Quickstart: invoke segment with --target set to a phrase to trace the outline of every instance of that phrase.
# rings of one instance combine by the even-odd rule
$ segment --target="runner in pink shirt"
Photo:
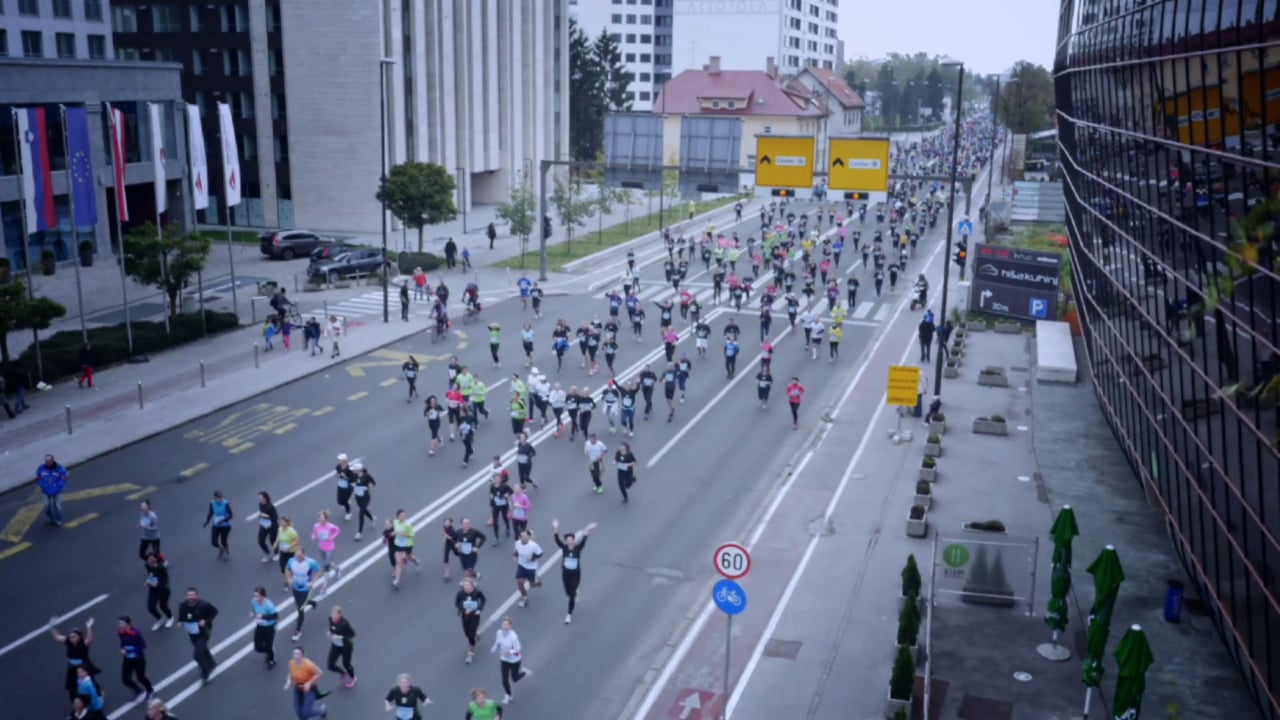
[[[319,514],[318,522],[314,524],[311,535],[321,552],[321,559],[323,570],[338,578],[342,572],[333,559],[336,547],[336,539],[341,533],[341,527],[331,522],[329,511],[325,510]]]

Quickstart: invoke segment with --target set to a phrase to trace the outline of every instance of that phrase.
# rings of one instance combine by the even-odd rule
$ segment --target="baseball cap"
[[[341,453],[337,455],[337,461],[342,462],[348,461],[348,457],[345,453]]]
[[[351,468],[354,471],[359,471],[364,469],[364,465],[360,462],[352,463]]]

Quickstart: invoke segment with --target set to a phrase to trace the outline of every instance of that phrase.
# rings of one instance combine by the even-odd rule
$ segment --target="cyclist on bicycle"
[[[449,321],[447,306],[438,296],[433,305],[431,312],[435,322],[437,336],[442,336],[447,329]]]
[[[464,291],[463,299],[466,306],[468,315],[477,315],[481,310],[481,304],[478,295],[478,287],[476,283],[468,283]]]

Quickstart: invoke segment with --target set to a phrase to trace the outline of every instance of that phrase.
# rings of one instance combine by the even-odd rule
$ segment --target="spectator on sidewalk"
[[[420,267],[415,267],[412,275],[414,284],[414,299],[417,303],[426,301],[427,289],[427,277],[425,271]]]
[[[13,359],[9,364],[6,375],[4,375],[8,391],[13,394],[14,400],[13,408],[15,412],[20,414],[29,407],[26,401],[26,394],[29,387],[29,376],[21,362]]]
[[[935,335],[936,327],[931,317],[926,314],[922,320],[918,327],[918,334],[921,351],[920,362],[928,362],[930,359],[930,349]]]
[[[449,269],[454,269],[456,266],[457,250],[457,245],[451,236],[446,242],[443,249],[445,254],[446,266]]]
[[[329,333],[332,339],[333,347],[331,358],[336,358],[340,356],[340,351],[339,342],[344,330],[343,322],[337,315],[331,315],[329,319]]]
[[[279,331],[284,349],[288,352],[291,348],[291,335],[293,328],[292,322],[291,322],[286,315],[282,322]]]
[[[46,455],[43,463],[37,470],[36,481],[45,498],[45,511],[49,524],[61,526],[63,521],[61,501],[61,495],[65,488],[69,475],[68,471],[56,461],[53,455]]]
[[[0,404],[10,419],[15,419],[17,414],[10,406],[7,382],[4,376],[0,374]]]
[[[402,320],[407,322],[409,319],[410,293],[409,288],[409,281],[405,280],[400,288],[399,297]]]
[[[322,329],[317,319],[313,315],[306,323],[304,327],[304,350],[309,348],[313,356],[318,353],[322,353],[323,349],[320,344]]]
[[[274,318],[270,318],[264,321],[262,330],[265,346],[265,351],[269,352],[273,350],[272,337],[279,331],[274,322]]]
[[[486,231],[486,235],[489,241],[489,249],[494,249],[494,245],[497,235],[496,227],[494,223],[490,222],[487,227]]]
[[[78,383],[79,387],[84,388],[86,383],[89,388],[94,388],[93,377],[94,356],[90,343],[86,342],[82,347],[79,356],[79,362],[81,366],[81,374],[78,378]]]
[[[939,351],[942,355],[944,359],[949,359],[949,349],[947,345],[954,329],[953,323],[947,319],[938,330],[938,337]]]

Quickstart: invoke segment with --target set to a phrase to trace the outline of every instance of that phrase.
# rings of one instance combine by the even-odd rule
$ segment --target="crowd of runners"
[[[590,492],[604,495],[607,476],[613,474],[622,504],[630,501],[637,479],[638,455],[629,442],[648,420],[676,421],[694,376],[711,383],[718,355],[726,383],[748,372],[762,412],[769,409],[775,384],[782,387],[790,427],[799,429],[806,390],[800,375],[774,378],[775,343],[787,332],[803,338],[802,350],[813,361],[839,362],[845,323],[865,280],[879,297],[913,272],[913,301],[928,306],[928,283],[915,267],[919,238],[945,216],[946,188],[932,182],[895,182],[885,203],[765,201],[758,208],[758,232],[718,232],[714,226],[662,234],[661,279],[643,279],[632,252],[619,282],[575,318],[557,317],[544,337],[535,326],[546,311],[538,285],[522,277],[516,286],[529,318],[514,348],[503,345],[503,327],[489,324],[490,361],[495,369],[505,360],[524,367],[493,385],[509,385],[494,399],[480,373],[454,356],[436,387],[420,387],[421,365],[412,358],[402,366],[409,402],[421,402],[428,457],[456,446],[462,467],[472,466],[476,434],[510,432],[512,454],[489,458],[481,473],[489,479],[483,507],[468,516],[446,519],[427,542],[428,553],[440,551],[440,577],[458,587],[447,601],[461,628],[460,662],[472,664],[481,644],[481,619],[491,608],[487,593],[514,581],[519,607],[527,607],[541,588],[540,569],[558,550],[566,625],[573,622],[592,523],[565,533],[557,519],[534,523],[534,499],[539,491],[536,444],[559,438],[580,445]],[[341,575],[340,537],[360,542],[367,533],[381,533],[391,588],[399,590],[409,568],[420,572],[419,531],[403,509],[374,511],[375,475],[361,462],[339,453],[333,473],[334,507],[311,518],[293,518],[279,511],[266,491],[257,494],[256,548],[265,574],[244,606],[227,612],[248,614],[254,624],[253,645],[266,669],[276,668],[276,637],[284,612],[272,596],[291,598],[294,611],[285,683],[299,720],[327,715],[323,698],[338,686],[354,690],[357,626],[374,618],[350,618],[336,605],[319,622],[322,659],[312,660],[301,643],[306,622]],[[220,610],[191,586],[176,605],[155,511],[145,500],[139,510],[139,558],[153,634],[177,626],[189,641],[203,681],[209,683],[217,666],[209,645]],[[513,700],[516,685],[531,676],[513,617],[502,617],[488,649],[496,656],[501,701],[480,687],[461,700],[469,720],[496,720]],[[65,685],[76,719],[102,718],[106,701],[90,651],[95,639],[91,618],[83,628],[63,630],[50,622],[51,637],[66,648]],[[117,619],[122,682],[153,720],[170,717],[146,673],[147,641],[130,615]],[[218,559],[231,561],[233,514],[230,499],[215,491],[203,520]],[[384,695],[385,710],[399,720],[418,720],[431,697],[403,674]],[[920,163],[942,152],[945,139],[931,138],[901,150],[908,162]],[[619,359],[635,359],[631,347],[653,337],[662,343],[655,359],[620,371]],[[690,271],[709,276],[712,291],[706,307],[690,289]],[[565,369],[575,363],[599,386],[558,381]],[[642,285],[670,285],[659,300],[640,301]],[[741,203],[736,208],[737,227],[753,227]],[[541,545],[540,527],[549,528],[554,548]],[[749,347],[758,349],[757,359],[739,365]],[[966,161],[985,158],[979,151],[966,149]]]

